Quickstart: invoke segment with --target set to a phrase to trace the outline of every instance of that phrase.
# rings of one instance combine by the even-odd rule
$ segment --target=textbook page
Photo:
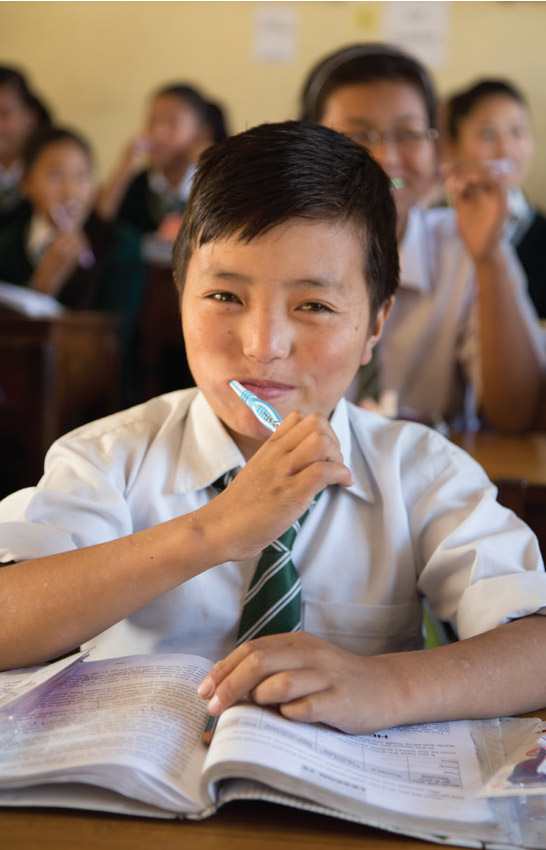
[[[151,805],[182,812],[197,812],[210,802],[199,795],[199,776],[207,752],[200,739],[207,719],[205,703],[197,698],[196,687],[212,666],[211,662],[195,656],[165,655],[161,656],[137,656],[103,661],[85,662],[79,665],[71,678],[44,696],[36,708],[19,719],[17,733],[2,749],[0,760],[0,788],[9,789],[48,782],[84,782],[99,785]]]
[[[47,691],[58,685],[60,681],[73,673],[75,665],[88,656],[88,651],[81,651],[44,666],[23,668],[1,672],[0,677],[0,749],[17,733],[18,718],[32,710],[39,702]]]
[[[358,812],[363,803],[412,816],[477,823],[491,821],[491,812],[485,801],[474,799],[483,782],[468,723],[464,721],[393,728],[377,734],[362,736],[347,735],[326,728],[286,720],[274,711],[247,704],[231,708],[221,716],[204,768],[204,781],[210,783],[227,776],[252,778],[272,786],[348,812]],[[286,775],[292,777],[292,783],[286,782]]]

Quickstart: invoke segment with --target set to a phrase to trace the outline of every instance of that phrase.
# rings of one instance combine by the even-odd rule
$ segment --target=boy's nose
[[[287,322],[270,314],[250,317],[245,324],[242,336],[243,351],[246,356],[257,361],[265,363],[278,359],[283,359],[289,354],[291,347],[291,336]]]

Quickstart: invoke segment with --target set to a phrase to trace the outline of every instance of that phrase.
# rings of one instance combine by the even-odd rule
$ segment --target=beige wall
[[[227,105],[232,129],[236,131],[262,121],[296,117],[298,93],[307,70],[322,54],[350,42],[382,39],[387,2],[295,2],[287,4],[295,10],[299,30],[297,58],[289,64],[259,64],[252,59],[253,26],[258,3],[250,2],[157,2],[0,2],[0,63],[15,63],[27,71],[37,90],[47,97],[58,119],[75,125],[87,134],[96,149],[101,174],[111,167],[121,146],[140,127],[148,94],[158,85],[175,80],[194,82]],[[539,151],[546,138],[546,64],[544,38],[546,30],[546,3],[521,2],[455,2],[446,4],[449,24],[445,62],[433,70],[442,95],[485,74],[507,75],[523,88],[531,103]],[[532,199],[546,208],[546,158],[538,152],[527,188]]]

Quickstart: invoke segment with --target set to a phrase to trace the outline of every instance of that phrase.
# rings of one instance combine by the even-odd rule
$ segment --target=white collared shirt
[[[385,326],[378,353],[381,373],[381,389],[397,392],[400,410],[436,421],[442,419],[464,427],[471,427],[481,396],[481,372],[480,339],[476,301],[476,286],[474,265],[458,234],[454,210],[444,208],[426,209],[415,206],[410,211],[407,226],[400,249],[401,277],[394,307]],[[539,357],[544,358],[544,340],[536,314],[527,294],[525,276],[512,247],[506,244],[505,248],[514,288],[518,295],[517,304]]]
[[[162,172],[155,170],[151,170],[148,174],[148,185],[153,192],[159,195],[172,197],[176,201],[187,202],[195,174],[196,168],[196,164],[190,164],[187,168],[181,180],[177,186],[173,187]]]
[[[481,468],[466,454],[427,427],[389,421],[341,400],[331,420],[355,483],[350,488],[329,487],[313,507],[296,539],[292,557],[302,579],[304,629],[361,655],[421,647],[421,596],[427,596],[437,616],[456,623],[461,638],[487,630],[511,618],[534,612],[546,605],[546,579],[536,539],[525,525],[495,502],[495,490]],[[169,394],[73,431],[51,447],[39,486],[17,492],[0,503],[0,561],[24,560],[114,539],[198,509],[216,495],[210,484],[226,471],[245,463],[238,449],[199,391],[187,390]],[[164,595],[93,640],[95,658],[143,652],[189,652],[216,659],[228,653],[235,643],[243,596],[258,560],[218,565]]]

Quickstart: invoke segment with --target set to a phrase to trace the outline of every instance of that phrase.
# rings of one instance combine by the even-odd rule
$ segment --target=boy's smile
[[[372,348],[379,337],[388,308],[382,308],[371,330],[368,289],[363,272],[365,241],[348,223],[293,219],[246,243],[233,236],[197,247],[190,259],[182,296],[182,320],[187,355],[194,379],[247,458],[270,435],[228,385],[232,378],[274,406],[283,419],[295,408],[304,413],[318,412],[328,417],[351,383],[360,364],[370,359]]]

